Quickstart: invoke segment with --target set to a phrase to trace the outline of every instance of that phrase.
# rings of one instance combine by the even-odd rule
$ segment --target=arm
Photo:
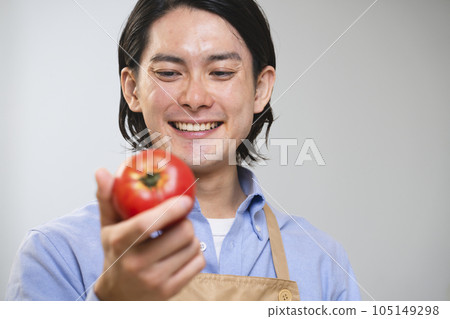
[[[28,234],[21,246],[15,258],[10,277],[6,294],[6,300],[77,300],[84,291],[84,286],[80,279],[71,268],[61,253],[46,235],[42,231],[32,230]],[[85,294],[79,299],[83,300],[87,297]],[[91,292],[90,297],[94,297]]]
[[[64,217],[62,221],[50,223],[30,232],[22,244],[14,262],[6,297],[7,300],[142,300],[151,300],[168,299],[179,290],[204,267],[204,258],[200,251],[198,239],[194,235],[192,224],[186,217],[189,212],[192,200],[188,202],[175,199],[169,200],[157,207],[125,221],[121,221],[112,207],[110,196],[113,177],[106,171],[100,171],[97,175],[99,184],[98,203],[95,208],[86,210],[81,214]],[[151,240],[148,235],[155,230],[148,229],[151,224],[165,232],[157,238]],[[98,224],[97,209],[100,210],[101,228]]]

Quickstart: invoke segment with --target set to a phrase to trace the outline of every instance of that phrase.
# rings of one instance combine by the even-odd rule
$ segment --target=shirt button
[[[255,228],[257,231],[257,232],[261,232],[261,229],[259,225],[256,225]]]
[[[282,289],[279,293],[279,301],[291,301],[292,299],[292,293],[287,289]]]
[[[206,250],[207,246],[204,242],[200,242],[200,250],[203,252]]]

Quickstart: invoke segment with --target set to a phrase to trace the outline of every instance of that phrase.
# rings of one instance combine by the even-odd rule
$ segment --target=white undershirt
[[[229,231],[235,219],[236,218],[216,219],[209,219],[210,218],[207,219],[210,225],[213,237],[215,249],[217,257],[218,261],[219,260],[220,252],[223,241],[226,235]]]

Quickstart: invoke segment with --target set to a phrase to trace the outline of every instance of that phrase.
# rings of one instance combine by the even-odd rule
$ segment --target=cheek
[[[252,127],[253,119],[252,115],[242,121],[246,123],[243,123],[242,131],[241,129],[242,135],[243,137],[241,138],[246,138],[250,132]]]
[[[158,121],[163,121],[163,116],[164,110],[171,104],[172,100],[167,93],[163,91],[160,87],[155,87],[145,92],[141,99],[144,119],[146,124],[149,129],[157,129]]]
[[[241,83],[237,85],[233,85],[222,91],[221,97],[222,101],[221,103],[225,108],[225,113],[227,114],[229,123],[228,130],[230,137],[241,139],[246,138],[250,132],[253,121],[254,102],[253,87],[242,88],[245,86]]]
[[[248,115],[253,116],[254,103],[255,99],[255,93],[253,85],[248,83],[250,81],[237,81],[224,88],[220,88],[220,95],[223,102],[236,113],[242,114],[242,116],[247,117]]]

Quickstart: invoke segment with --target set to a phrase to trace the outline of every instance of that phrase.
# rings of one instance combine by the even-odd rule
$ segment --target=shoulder
[[[273,210],[279,224],[280,230],[284,240],[288,242],[292,241],[301,248],[307,249],[311,253],[316,252],[320,254],[326,253],[338,254],[345,253],[343,247],[336,240],[326,233],[313,225],[304,218],[299,216],[286,214],[277,210]]]
[[[101,257],[102,253],[100,235],[100,220],[98,203],[93,201],[84,206],[58,218],[31,229],[25,241],[27,241],[35,247],[50,253],[56,254],[65,260],[70,266],[82,267],[89,264]]]
[[[31,231],[42,233],[50,237],[62,235],[77,236],[83,234],[88,234],[100,230],[100,225],[99,210],[97,201],[93,201],[82,207],[77,209],[70,213],[50,221],[46,223],[32,228]]]
[[[69,264],[79,264],[80,261],[87,261],[94,256],[102,252],[101,248],[100,233],[100,221],[98,203],[94,201],[70,213],[33,228],[29,232],[23,243],[25,247],[28,245],[48,254],[57,255],[62,258]]]
[[[15,258],[11,272],[7,290],[7,300],[77,300],[81,295],[84,299],[84,291],[94,282],[101,270],[103,258],[103,251],[101,247],[99,213],[97,202],[92,202],[87,205],[71,213],[31,229],[23,241]]]
[[[284,213],[273,209],[273,211],[278,221],[290,272],[292,279],[298,283],[302,300],[360,300],[359,288],[346,252],[342,245],[328,234],[317,228],[305,219],[301,217]]]

